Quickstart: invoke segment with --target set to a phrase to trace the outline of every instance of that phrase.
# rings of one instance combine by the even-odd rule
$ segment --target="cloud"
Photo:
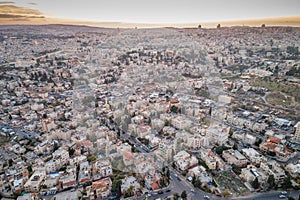
[[[37,4],[33,2],[31,2],[27,4],[32,5],[36,6]]]
[[[0,24],[13,23],[15,22],[20,23],[24,22],[28,23],[32,22],[33,23],[40,22],[44,21],[45,17],[40,11],[23,7],[13,5],[9,5],[5,4],[6,5],[0,4]]]
[[[40,11],[27,8],[17,6],[13,5],[0,5],[0,14],[6,14],[15,15],[32,16],[41,16],[43,15]]]
[[[27,17],[29,16],[18,15],[4,14],[0,14],[0,19],[3,18],[25,18],[23,19],[28,18],[46,18],[43,16],[33,16]]]
[[[0,2],[0,5],[7,4],[15,4],[15,2],[9,1],[2,1],[4,2]]]

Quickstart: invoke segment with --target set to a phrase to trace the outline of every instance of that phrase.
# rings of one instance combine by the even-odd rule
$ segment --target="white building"
[[[40,188],[41,184],[44,179],[46,175],[46,172],[43,170],[38,170],[36,171],[35,171],[28,181],[25,183],[24,188],[26,192],[38,192]]]
[[[180,115],[177,116],[172,119],[171,120],[171,125],[178,129],[179,129],[183,130],[191,127],[193,123],[192,121],[186,118],[186,116]]]
[[[294,140],[300,141],[300,122],[299,122],[294,126],[296,130],[295,131]]]
[[[127,177],[122,180],[121,190],[122,192],[123,193],[128,190],[132,185],[133,188],[133,192],[134,192],[138,191],[141,187],[139,183],[136,179],[135,177],[131,176]]]
[[[93,179],[97,179],[109,176],[113,174],[112,167],[111,163],[110,163],[109,159],[100,159],[102,160],[98,160],[94,163],[93,172],[94,176]]]

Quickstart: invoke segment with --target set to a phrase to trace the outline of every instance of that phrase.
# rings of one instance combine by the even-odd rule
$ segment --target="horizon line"
[[[261,24],[265,24],[265,26],[279,26],[300,27],[300,16],[285,16],[287,17],[257,18],[251,19],[218,21],[200,22],[187,22],[171,23],[139,22],[133,22],[111,21],[95,21],[75,20],[71,19],[51,18],[33,18],[21,20],[6,20],[6,18],[0,18],[0,25],[45,25],[50,24],[73,25],[83,25],[95,27],[112,28],[161,28],[165,27],[184,28],[195,28],[201,25],[201,28],[214,28],[219,24],[223,27],[245,26],[258,27],[263,25]]]

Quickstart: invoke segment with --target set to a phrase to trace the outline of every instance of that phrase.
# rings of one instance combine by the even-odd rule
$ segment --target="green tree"
[[[59,147],[58,143],[56,142],[54,142],[53,152],[54,151],[56,151]]]
[[[229,148],[223,145],[221,146],[216,147],[216,152],[217,154],[222,155],[222,154],[224,150],[228,150]]]
[[[258,183],[258,178],[256,177],[254,181],[253,180],[252,185],[254,189],[258,189],[260,186],[259,181]]]
[[[121,192],[121,190],[122,180],[119,180],[117,179],[112,182],[112,186],[111,190],[112,194],[117,194]]]
[[[94,155],[90,154],[89,156],[88,154],[87,161],[90,162],[97,160],[96,159],[96,157]]]
[[[170,109],[170,111],[174,113],[178,113],[179,111],[178,107],[173,105],[172,105]]]
[[[256,138],[256,140],[254,144],[255,146],[259,146],[261,144],[262,140],[261,138]]]
[[[178,192],[177,194],[176,192],[173,196],[174,200],[178,200],[179,196]]]
[[[174,161],[172,164],[172,166],[175,170],[176,169],[176,165]]]
[[[284,181],[283,185],[283,189],[288,189],[292,187],[291,179],[290,176],[287,176]]]
[[[168,169],[167,168],[166,175],[168,182],[169,184],[170,176],[170,170]]]
[[[73,148],[69,148],[68,151],[70,157],[74,155],[75,151]]]
[[[32,167],[30,164],[27,168],[28,172],[31,173],[33,172]]]
[[[11,159],[9,159],[8,162],[9,167],[11,167],[13,163],[13,160]]]
[[[160,181],[160,187],[164,187],[165,185],[164,178],[161,178]]]
[[[47,189],[47,185],[43,185],[45,184],[41,185],[41,189]]]
[[[201,185],[201,181],[198,179],[196,179],[194,183],[193,182],[194,187],[199,188]]]
[[[275,187],[275,179],[273,175],[269,175],[267,182],[269,185],[269,189],[271,189]]]
[[[181,194],[181,198],[183,199],[187,199],[187,192],[184,190]]]
[[[133,192],[134,186],[131,185],[128,189],[128,190],[124,192],[124,196],[125,198],[133,196],[135,194]]]

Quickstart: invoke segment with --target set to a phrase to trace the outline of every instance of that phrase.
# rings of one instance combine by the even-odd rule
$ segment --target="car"
[[[191,192],[194,192],[195,191],[192,187],[191,190]]]
[[[287,191],[283,191],[282,190],[281,195],[287,195]]]
[[[178,181],[182,181],[181,180],[178,176],[177,179]]]
[[[152,196],[149,192],[149,194],[147,194],[147,197],[151,197]]]
[[[159,192],[158,190],[158,194],[163,194],[164,192],[160,190]]]
[[[282,199],[287,197],[284,195],[280,195],[279,198],[283,198]]]
[[[167,189],[166,192],[171,192],[171,189]]]
[[[210,200],[209,199],[211,198],[209,196],[205,195],[204,194],[204,199]]]

